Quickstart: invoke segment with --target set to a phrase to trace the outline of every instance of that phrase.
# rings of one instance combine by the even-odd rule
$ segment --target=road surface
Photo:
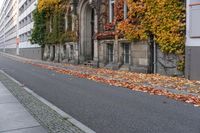
[[[85,79],[82,79],[67,75],[55,73],[55,72],[27,64],[12,60],[8,58],[0,56],[0,69],[3,69],[4,71],[36,93],[52,103],[79,121],[98,133],[200,133],[200,108],[194,107],[192,105],[166,98],[162,96],[152,96],[146,93],[132,91],[124,88],[110,86]]]

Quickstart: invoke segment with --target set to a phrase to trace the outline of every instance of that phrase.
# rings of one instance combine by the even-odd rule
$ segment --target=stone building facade
[[[38,44],[32,45],[30,44],[29,37],[31,33],[31,29],[33,28],[32,15],[33,10],[36,8],[36,0],[21,0],[16,3],[18,8],[17,24],[18,26],[17,33],[15,37],[20,39],[19,45],[13,44],[18,47],[13,48],[15,50],[7,48],[6,51],[12,54],[17,54],[25,57],[37,59],[42,59],[47,61],[62,62],[76,64],[82,64],[108,68],[116,70],[126,70],[138,72],[151,73],[158,73],[170,75],[174,75],[181,74],[176,68],[176,64],[177,58],[172,55],[166,55],[159,51],[159,48],[155,46],[152,42],[148,40],[144,41],[129,41],[125,39],[114,34],[116,24],[114,24],[115,14],[115,4],[116,0],[71,0],[69,9],[66,13],[64,21],[65,21],[65,30],[69,30],[77,35],[77,39],[73,41],[69,40],[62,44],[47,44],[44,48],[40,48]],[[126,5],[124,3],[123,15],[126,20],[128,10]],[[24,8],[23,13],[21,10]]]
[[[148,41],[131,42],[127,40],[122,38],[118,38],[117,39],[115,35],[111,35],[115,27],[109,29],[105,29],[105,25],[112,23],[114,16],[114,0],[101,0],[97,1],[91,0],[81,0],[77,1],[74,1],[76,6],[72,5],[72,22],[73,26],[72,30],[76,30],[77,34],[79,38],[76,42],[68,42],[62,45],[45,45],[44,59],[51,61],[72,63],[90,65],[100,67],[104,67],[116,70],[127,70],[148,73],[146,72],[150,72],[150,50],[149,46]],[[108,33],[101,36],[98,35]]]
[[[113,23],[115,17],[114,12],[115,0],[73,0],[71,6],[72,26],[66,26],[69,27],[73,27],[71,31],[75,31],[78,37],[77,41],[73,42],[67,42],[62,45],[49,45],[45,46],[44,59],[50,61],[90,65],[98,67],[103,67],[115,70],[125,70],[137,72],[150,73],[158,73],[166,75],[182,75],[183,73],[177,70],[177,61],[180,59],[174,55],[167,55],[161,52],[158,46],[154,45],[149,40],[145,41],[134,41],[130,42],[122,37],[118,37],[113,34],[115,27]],[[124,9],[124,18],[126,18],[127,12],[128,10],[125,4]]]

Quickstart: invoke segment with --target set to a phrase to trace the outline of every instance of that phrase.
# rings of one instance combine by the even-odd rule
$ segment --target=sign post
[[[16,41],[16,55],[19,55],[19,46],[20,40],[17,36]]]

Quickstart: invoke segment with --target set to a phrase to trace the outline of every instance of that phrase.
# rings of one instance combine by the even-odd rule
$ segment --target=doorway
[[[83,2],[80,10],[80,54],[83,58],[84,61],[91,60],[93,60],[94,56],[94,38],[95,30],[94,32],[95,24],[95,9],[90,6],[88,1],[84,1],[86,2]]]

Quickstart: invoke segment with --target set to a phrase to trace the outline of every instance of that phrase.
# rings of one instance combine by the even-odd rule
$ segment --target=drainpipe
[[[97,1],[96,5],[97,3],[96,7],[97,19],[97,34],[100,30],[100,18],[99,20],[100,12],[100,7],[102,3],[102,0],[97,0]],[[97,43],[98,47],[97,45],[98,51],[98,58],[97,67],[100,67],[100,49],[99,51],[100,47],[100,43],[98,39],[97,38]]]
[[[97,61],[98,59],[97,64],[98,69],[100,66],[100,64],[99,57],[100,59],[99,55],[99,51],[100,53],[99,48],[99,44],[100,46],[98,38],[96,38],[97,40],[97,59],[98,57]],[[99,24],[100,22],[98,16],[99,18],[99,13],[96,13],[97,17],[97,34],[99,31]],[[100,12],[98,11],[96,10],[96,12]]]
[[[153,47],[154,57],[153,59],[154,71],[153,70],[154,74],[157,73],[157,46],[155,40],[153,38]]]

